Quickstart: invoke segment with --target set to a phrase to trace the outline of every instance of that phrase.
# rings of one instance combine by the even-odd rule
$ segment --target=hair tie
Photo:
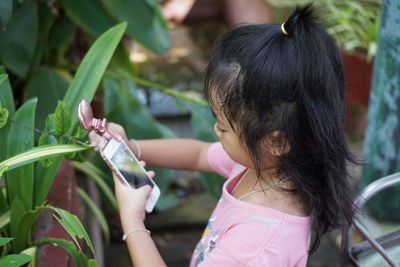
[[[286,23],[282,23],[281,26],[281,31],[284,33],[282,34],[289,35],[287,31],[285,29],[284,24]]]

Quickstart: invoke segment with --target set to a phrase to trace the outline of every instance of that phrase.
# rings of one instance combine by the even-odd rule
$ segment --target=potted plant
[[[377,50],[377,41],[380,24],[380,0],[344,1],[346,0],[324,0],[317,3],[326,11],[324,19],[329,31],[337,40],[344,52],[344,59],[346,70],[346,91],[347,117],[347,127],[349,131],[358,135],[363,135],[365,129],[366,119],[366,112],[368,105],[371,86],[372,70],[372,62]]]

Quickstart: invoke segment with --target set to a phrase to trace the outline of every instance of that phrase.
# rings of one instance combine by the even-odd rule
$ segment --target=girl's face
[[[228,154],[231,158],[231,159],[240,164],[246,167],[254,169],[254,165],[248,152],[243,147],[240,143],[239,137],[236,133],[231,127],[227,120],[224,118],[223,114],[220,113],[218,108],[218,112],[214,112],[216,118],[216,122],[214,126],[214,130],[220,141],[224,149]]]
[[[214,130],[220,141],[224,149],[231,158],[231,159],[240,164],[246,167],[251,169],[255,169],[255,166],[249,153],[243,146],[240,141],[239,137],[235,131],[230,125],[224,114],[220,110],[220,104],[216,100],[213,105],[213,113],[216,119],[216,122],[214,126]],[[272,138],[268,138],[266,137],[264,142],[261,142],[264,144],[263,155],[263,162],[260,163],[261,170],[264,170],[268,172],[272,171],[276,168],[278,163],[276,159],[277,154],[275,149],[271,142]]]

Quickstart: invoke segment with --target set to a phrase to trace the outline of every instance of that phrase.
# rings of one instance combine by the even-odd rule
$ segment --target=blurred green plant
[[[367,54],[367,59],[370,60],[375,56],[377,49],[377,41],[380,24],[380,10],[381,0],[322,0],[313,2],[318,9],[323,23],[326,27],[329,33],[335,37],[341,47],[346,51],[350,53],[357,52],[361,52]],[[274,6],[283,7],[290,7],[292,8],[296,5],[303,5],[309,3],[309,0],[265,0],[271,2]]]
[[[328,27],[328,31],[336,38],[345,51],[352,52],[356,51],[366,53],[369,60],[376,56],[378,35],[380,24],[380,0],[361,0],[357,1],[335,0],[322,0],[315,3],[325,10],[323,18]]]
[[[157,0],[116,0],[111,2],[106,0],[69,1],[33,0],[5,0],[0,5],[0,63],[8,70],[10,81],[4,76],[0,76],[0,85],[8,88],[0,91],[0,125],[4,126],[0,131],[0,140],[7,140],[6,149],[0,149],[0,171],[7,174],[7,195],[0,194],[0,210],[3,216],[16,213],[10,209],[12,196],[19,197],[20,214],[43,206],[56,173],[60,166],[62,157],[53,155],[65,153],[67,159],[80,160],[74,162],[75,168],[93,180],[106,200],[114,209],[118,208],[112,192],[112,181],[109,169],[97,155],[91,162],[100,162],[96,165],[84,160],[85,156],[77,149],[88,149],[83,144],[73,145],[71,140],[83,140],[85,134],[77,124],[76,108],[81,98],[91,102],[98,87],[102,90],[98,95],[103,99],[104,113],[108,120],[123,124],[130,138],[168,138],[175,137],[174,133],[155,119],[149,111],[146,105],[139,100],[137,90],[156,89],[179,100],[180,106],[192,113],[191,122],[198,138],[214,142],[217,138],[212,131],[214,120],[206,102],[200,97],[195,97],[138,77],[136,67],[131,63],[126,46],[134,41],[140,42],[147,48],[157,53],[166,52],[170,45],[169,33]],[[175,175],[175,171],[155,168],[158,178],[157,182],[163,193],[157,206],[160,211],[175,206],[179,201],[174,192],[168,189]],[[201,174],[204,185],[213,195],[218,196],[222,179],[218,177]],[[81,198],[93,212],[101,224],[107,241],[109,228],[104,223],[104,216],[80,189]],[[83,256],[74,253],[70,243],[49,239],[39,244],[53,241],[70,252],[76,261],[81,261]],[[107,30],[120,21],[128,22]],[[123,42],[119,42],[126,28],[126,33]],[[12,159],[17,159],[18,164],[25,164],[18,167]],[[89,45],[91,49],[83,56]],[[35,133],[32,129],[42,129]],[[11,224],[6,223],[4,230]],[[3,67],[0,73],[6,73]],[[20,108],[15,113],[15,106]]]
[[[0,136],[6,140],[5,149],[1,149],[0,160],[0,177],[5,176],[6,188],[0,190],[0,196],[1,230],[4,235],[13,237],[11,245],[3,248],[3,254],[18,253],[28,248],[35,248],[50,243],[57,243],[71,254],[77,266],[97,266],[95,259],[88,258],[82,251],[78,242],[77,237],[84,239],[95,257],[95,252],[90,239],[77,217],[62,209],[44,205],[47,194],[62,160],[61,154],[74,153],[72,159],[80,158],[77,152],[93,148],[78,140],[85,135],[80,129],[76,113],[70,110],[76,110],[78,104],[81,99],[91,101],[109,62],[126,28],[126,22],[112,28],[100,36],[94,43],[82,61],[62,101],[58,102],[54,113],[47,116],[45,130],[41,131],[35,128],[35,119],[37,99],[35,98],[28,100],[15,111],[15,105],[10,84],[3,67],[0,76],[0,98],[1,122]],[[33,244],[32,233],[40,212],[46,209],[53,210],[58,221],[72,238],[73,242],[54,239],[45,239]],[[42,133],[39,139],[38,146],[35,147],[34,136],[35,131]],[[23,255],[18,254],[11,257],[18,257],[21,261],[29,259]],[[34,163],[40,159],[41,163]]]

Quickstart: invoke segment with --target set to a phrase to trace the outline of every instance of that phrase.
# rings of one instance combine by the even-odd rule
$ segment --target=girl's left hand
[[[130,229],[138,224],[143,223],[145,216],[145,207],[147,199],[151,192],[152,188],[148,185],[146,185],[136,189],[128,186],[117,176],[113,169],[113,175],[115,187],[115,193],[119,208],[122,225],[124,229]],[[155,174],[153,171],[146,172],[150,178],[154,178]],[[142,166],[145,167],[145,162],[141,161]]]

